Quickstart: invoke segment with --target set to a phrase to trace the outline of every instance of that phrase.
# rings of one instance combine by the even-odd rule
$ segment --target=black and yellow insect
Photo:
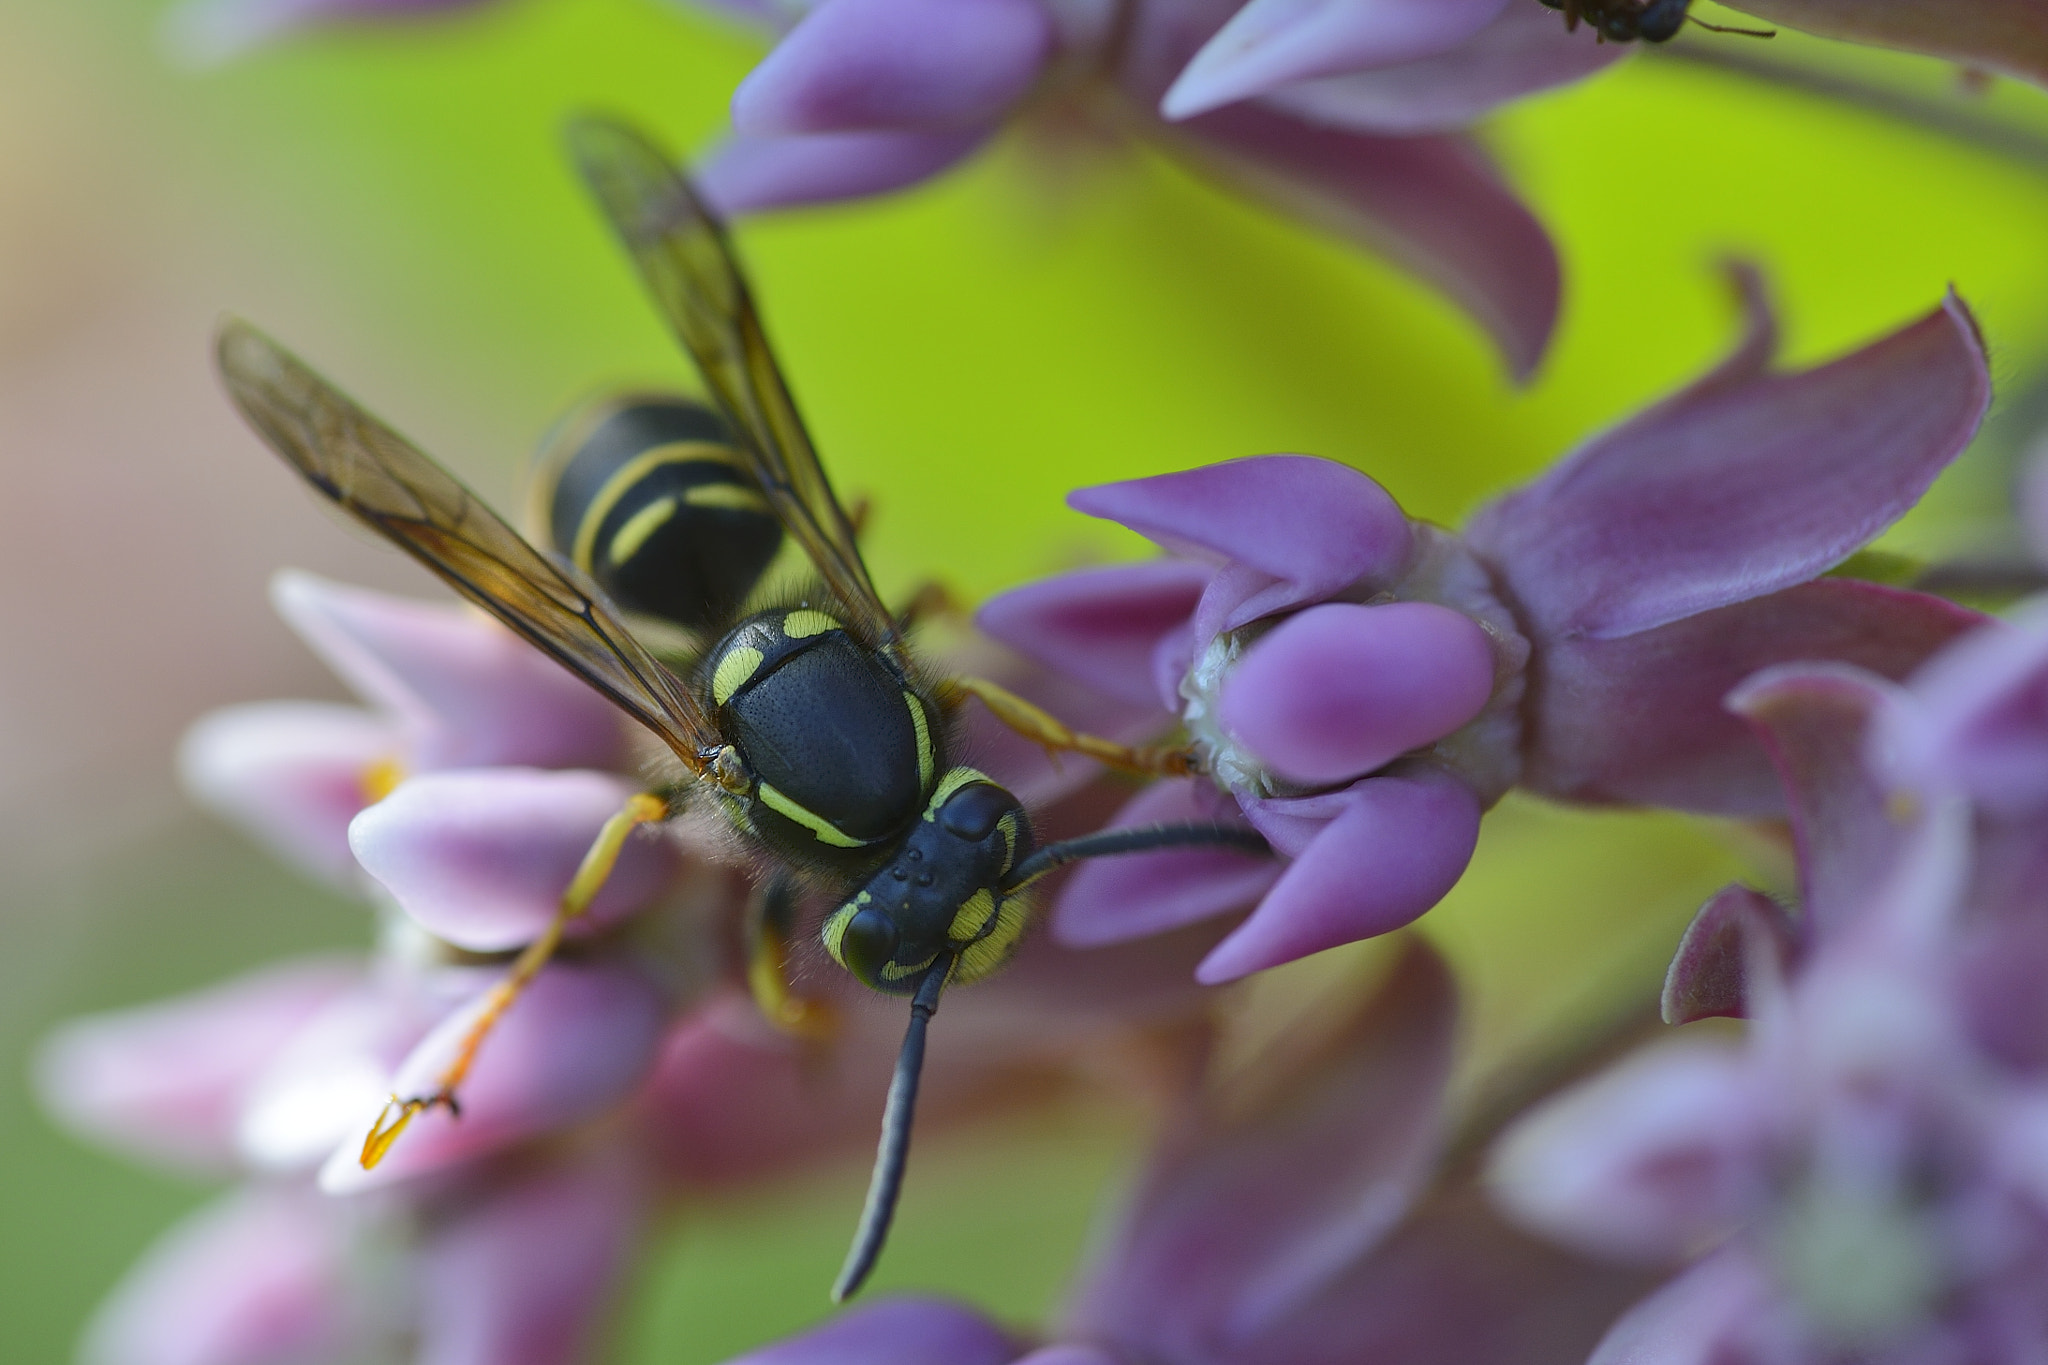
[[[1689,15],[1691,0],[1540,0],[1545,6],[1563,11],[1567,29],[1574,31],[1582,20],[1594,29],[1602,40],[1618,42],[1642,41],[1659,43],[1671,40],[1688,21],[1709,31],[1765,38],[1776,36],[1774,31],[1728,27],[1709,23]]]
[[[634,561],[653,536],[610,550],[635,515],[582,498],[559,559],[537,551],[437,464],[244,322],[226,323],[218,340],[219,365],[231,396],[258,433],[319,490],[422,561],[459,591],[599,690],[665,742],[688,777],[670,792],[639,794],[599,835],[546,934],[521,954],[432,1095],[397,1098],[365,1142],[364,1163],[374,1163],[417,1112],[447,1105],[491,1026],[549,958],[565,925],[591,901],[629,832],[705,792],[773,861],[834,894],[821,934],[828,954],[872,989],[910,997],[911,1017],[891,1088],[877,1164],[859,1229],[833,1293],[841,1299],[861,1286],[883,1245],[903,1173],[927,1025],[945,988],[995,971],[1016,947],[1028,920],[1027,886],[1071,860],[1176,845],[1225,845],[1262,853],[1264,843],[1244,828],[1193,824],[1117,830],[1039,847],[1022,803],[990,778],[952,758],[953,713],[971,695],[1031,738],[1146,774],[1189,771],[1184,749],[1136,750],[1077,733],[986,680],[931,675],[907,650],[902,623],[882,604],[773,357],[722,226],[663,154],[637,132],[611,121],[583,120],[571,127],[571,153],[658,305],[701,372],[748,480],[824,582],[809,598],[755,611],[729,626],[683,681],[635,638],[588,577]],[[594,515],[589,556],[576,551]]]
[[[748,471],[746,458],[718,413],[703,403],[676,394],[628,393],[604,397],[576,408],[544,441],[529,486],[528,527],[601,587],[614,603],[697,634],[729,624],[783,545],[782,525]]]

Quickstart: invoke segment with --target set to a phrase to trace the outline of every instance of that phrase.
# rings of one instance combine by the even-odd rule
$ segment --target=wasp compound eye
[[[837,955],[846,968],[865,984],[878,989],[893,984],[884,978],[884,968],[892,963],[900,942],[899,929],[889,916],[878,908],[866,907],[858,910],[848,919],[838,941]]]
[[[989,783],[977,782],[963,787],[947,799],[937,815],[938,822],[950,833],[964,840],[978,843],[992,834],[1003,815],[1019,808],[1016,798],[1004,789]]]

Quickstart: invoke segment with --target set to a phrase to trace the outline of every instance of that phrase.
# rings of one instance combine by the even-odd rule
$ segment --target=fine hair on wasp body
[[[786,951],[797,885],[824,890],[833,904],[820,931],[825,952],[860,982],[911,1004],[867,1202],[833,1297],[857,1291],[880,1254],[904,1171],[926,1029],[947,986],[979,980],[1004,964],[1024,934],[1032,882],[1072,860],[1193,844],[1267,853],[1262,838],[1241,825],[1174,824],[1112,830],[1038,846],[1024,805],[989,776],[956,760],[952,735],[958,711],[971,696],[1027,738],[1148,777],[1195,770],[1185,747],[1134,748],[1077,732],[991,681],[929,672],[908,647],[905,622],[882,603],[772,354],[722,225],[663,153],[629,126],[585,118],[570,129],[572,156],[655,302],[703,376],[713,405],[672,397],[603,406],[566,426],[543,463],[530,516],[553,553],[535,547],[425,454],[245,322],[223,324],[217,358],[229,394],[261,437],[318,490],[431,568],[459,592],[602,693],[662,741],[683,771],[677,789],[637,794],[603,826],[544,932],[512,963],[430,1095],[395,1096],[364,1142],[363,1164],[373,1166],[419,1112],[448,1107],[486,1038],[601,888],[627,837],[707,793],[763,865],[748,972],[768,1017],[798,1027],[817,1024],[786,991]],[[607,578],[641,613],[712,641],[682,677],[629,630],[601,584]],[[799,545],[819,586],[771,606],[747,606],[781,537]],[[748,558],[736,567],[706,559],[723,553]]]
[[[1712,32],[1763,38],[1775,37],[1775,31],[1714,25],[1690,15],[1691,0],[1539,0],[1543,5],[1563,12],[1567,30],[1575,30],[1582,21],[1594,30],[1601,41],[1662,43],[1674,38],[1687,22]]]

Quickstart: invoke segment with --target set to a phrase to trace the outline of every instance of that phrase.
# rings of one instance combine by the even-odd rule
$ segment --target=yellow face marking
[[[1005,852],[1001,871],[1007,874],[1014,865],[1018,839],[1018,828],[1015,813],[1007,813],[999,818],[997,826],[1005,841]]]
[[[769,784],[762,781],[757,787],[757,795],[764,804],[794,822],[810,830],[820,842],[836,847],[849,848],[863,847],[867,842],[847,835],[816,814],[803,807]]]
[[[959,907],[947,931],[949,940],[957,944],[963,944],[976,940],[997,910],[993,894],[988,888],[979,889]]]
[[[923,818],[928,821],[935,820],[937,811],[950,796],[965,786],[975,782],[993,782],[986,775],[977,770],[964,766],[955,766],[940,781],[929,800]]]
[[[614,536],[607,548],[607,559],[614,565],[621,565],[630,560],[651,536],[672,518],[677,508],[676,500],[672,497],[664,497],[646,506],[629,518]]]
[[[719,661],[714,671],[712,689],[716,704],[723,706],[739,688],[749,680],[760,666],[764,657],[761,651],[750,646],[738,646],[727,652]]]
[[[1021,940],[1030,912],[1029,897],[1020,895],[1004,898],[997,908],[996,924],[982,938],[968,945],[959,954],[953,980],[965,984],[991,974],[1010,958]]]
[[[690,506],[716,509],[752,511],[771,516],[773,511],[758,491],[742,484],[724,483],[708,483],[694,486],[685,491],[684,500]]]
[[[931,966],[938,956],[934,953],[921,962],[906,966],[901,966],[892,962],[883,964],[879,970],[879,976],[884,980],[894,982],[922,972]]]
[[[848,924],[859,908],[859,901],[844,904],[827,919],[821,929],[822,942],[829,954],[842,968],[847,967],[843,955],[843,940]]]
[[[903,695],[914,725],[917,748],[921,788],[930,786],[934,776],[935,757],[932,745],[929,724],[923,705],[913,693],[905,691]]]
[[[794,639],[807,638],[843,628],[840,622],[826,613],[811,609],[798,609],[789,612],[783,619],[782,630],[787,637]]]

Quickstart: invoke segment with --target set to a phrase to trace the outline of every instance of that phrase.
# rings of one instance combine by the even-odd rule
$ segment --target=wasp
[[[1194,844],[1268,852],[1257,834],[1231,825],[1180,824],[1118,829],[1040,846],[1021,801],[989,777],[953,759],[956,712],[971,696],[1033,740],[1146,776],[1193,771],[1186,748],[1132,748],[1080,733],[985,679],[939,676],[911,652],[904,622],[881,601],[771,350],[724,226],[665,154],[630,126],[588,117],[569,127],[571,156],[662,314],[699,370],[714,405],[625,403],[563,435],[541,481],[553,554],[538,550],[432,459],[246,322],[228,320],[217,338],[217,362],[229,396],[259,435],[312,485],[605,696],[662,741],[682,772],[669,788],[637,794],[599,833],[547,930],[514,961],[432,1094],[395,1098],[364,1143],[363,1163],[374,1164],[418,1112],[456,1105],[456,1089],[492,1027],[551,956],[566,926],[591,903],[631,831],[701,799],[715,803],[770,869],[771,900],[799,879],[830,894],[820,933],[824,952],[869,988],[909,999],[910,1017],[888,1095],[877,1158],[859,1225],[832,1294],[841,1301],[861,1286],[882,1250],[903,1178],[927,1030],[944,990],[988,976],[1014,952],[1029,920],[1031,883],[1075,859]],[[719,631],[685,678],[626,627],[601,582],[624,600],[689,627]],[[732,618],[768,560],[774,535],[797,543],[820,579],[818,590]]]
[[[1699,27],[1716,32],[1763,38],[1775,37],[1775,31],[1737,28],[1712,24],[1689,15],[1690,0],[1540,0],[1545,6],[1563,11],[1567,29],[1574,31],[1582,20],[1592,27],[1601,40],[1619,42],[1642,41],[1660,43],[1672,40],[1688,20]]]

